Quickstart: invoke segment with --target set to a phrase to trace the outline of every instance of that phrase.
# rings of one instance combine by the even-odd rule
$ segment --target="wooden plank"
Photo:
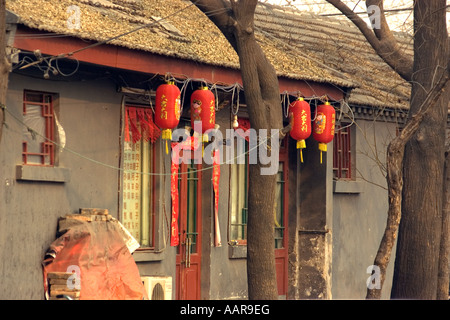
[[[52,285],[67,285],[67,283],[68,279],[64,279],[52,278],[53,279],[49,279],[49,284]],[[72,280],[72,284],[75,284],[75,280],[76,279]]]
[[[92,208],[80,208],[79,211],[80,214],[85,215],[107,215],[109,214],[108,209]]]
[[[80,297],[80,291],[76,291],[58,290],[54,290],[53,292],[50,288],[50,295],[51,297],[55,297],[59,295],[65,295],[71,297],[76,298]]]
[[[55,292],[65,291],[73,293],[75,292],[79,292],[80,290],[81,289],[72,288],[68,287],[67,284],[60,284],[56,285],[51,285],[50,288],[50,293]]]
[[[50,279],[65,279],[67,280],[71,275],[72,277],[73,273],[65,272],[58,272],[54,271],[56,272],[50,272],[47,274],[47,278]]]

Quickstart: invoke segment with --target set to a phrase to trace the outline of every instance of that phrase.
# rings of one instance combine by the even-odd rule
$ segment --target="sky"
[[[336,13],[340,14],[341,13],[325,0],[262,0],[260,1],[278,5],[285,5],[289,4],[301,11],[308,11],[320,14],[331,14]],[[412,13],[410,9],[406,11],[396,12],[387,12],[386,16],[388,20],[390,28],[395,31],[412,32]],[[384,6],[385,10],[409,8],[412,8],[413,0],[384,0]],[[366,5],[364,0],[341,0],[356,12],[366,12],[367,10]],[[450,29],[450,9],[447,9],[447,25],[449,31]],[[366,18],[367,14],[361,15],[361,17]],[[447,0],[447,5],[450,5],[450,0]]]

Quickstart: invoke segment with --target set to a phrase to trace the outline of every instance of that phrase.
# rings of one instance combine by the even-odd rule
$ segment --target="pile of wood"
[[[108,209],[86,208],[80,208],[79,210],[79,214],[73,214],[65,216],[68,217],[78,219],[82,219],[85,221],[107,221],[111,220],[112,216],[109,213]]]
[[[79,300],[80,294],[80,290],[79,279],[77,284],[76,274],[69,272],[49,272],[47,276],[49,291],[49,300]]]
[[[63,233],[73,226],[84,221],[84,222],[101,221],[109,221],[113,219],[108,210],[107,209],[87,208],[80,208],[78,213],[68,214],[60,218],[58,222],[59,226],[59,233]]]
[[[69,237],[74,235],[83,236],[95,233],[100,231],[113,232],[117,232],[124,242],[130,253],[134,252],[140,245],[123,226],[119,221],[110,215],[107,209],[85,208],[81,208],[78,213],[71,213],[59,218],[58,225],[58,237],[63,235],[70,230],[77,229]],[[47,286],[46,297],[51,300],[79,300],[81,291],[81,274],[71,273],[69,269],[65,270],[62,266],[58,271],[47,272]],[[57,254],[56,251],[50,250],[46,253],[47,263],[50,264]]]

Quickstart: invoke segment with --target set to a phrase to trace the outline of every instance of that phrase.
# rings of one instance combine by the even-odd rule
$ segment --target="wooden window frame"
[[[343,123],[336,126],[336,130],[335,135],[333,141],[333,175],[335,180],[355,180],[354,173],[354,148],[352,134],[352,127],[347,124]]]
[[[41,142],[41,152],[30,152],[26,141],[22,141],[22,164],[32,166],[53,167],[56,163],[56,147],[54,143],[56,134],[55,133],[56,128],[55,119],[55,106],[56,94],[52,93],[29,90],[24,90],[23,95],[23,116],[27,116],[27,106],[32,105],[41,107],[41,116],[44,120],[45,127],[43,134],[44,142]],[[37,156],[41,158],[40,163],[34,163],[29,161],[29,156]],[[41,102],[28,100],[31,95],[41,95]],[[48,97],[49,102],[46,101]]]

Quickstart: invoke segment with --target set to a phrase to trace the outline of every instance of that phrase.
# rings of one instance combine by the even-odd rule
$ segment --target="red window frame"
[[[44,119],[45,126],[44,137],[45,141],[41,143],[41,152],[28,152],[28,143],[23,140],[22,147],[22,160],[24,165],[47,166],[55,166],[55,146],[53,142],[55,138],[54,103],[54,95],[49,93],[28,90],[24,90],[23,99],[23,115],[27,116],[27,105],[41,106],[41,115]],[[42,159],[40,163],[29,163],[28,156],[38,156]],[[39,101],[31,101],[39,99],[30,99],[31,95],[40,97]]]
[[[347,124],[336,125],[336,130],[333,142],[333,173],[335,179],[342,179],[351,180],[353,179],[352,160],[352,148],[351,127]]]

